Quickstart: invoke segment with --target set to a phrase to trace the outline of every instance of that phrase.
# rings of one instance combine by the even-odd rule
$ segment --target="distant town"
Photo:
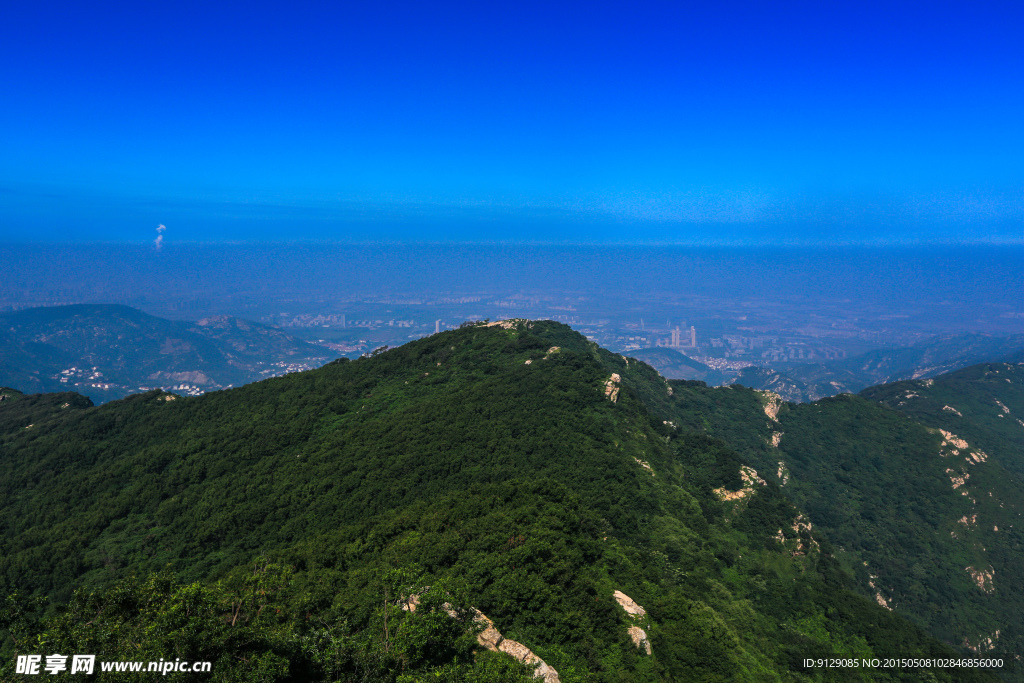
[[[276,367],[269,362],[253,371],[261,377],[304,369],[315,358],[358,357],[383,346],[396,346],[473,321],[513,318],[548,319],[565,323],[607,349],[623,354],[672,350],[728,375],[756,365],[782,372],[797,366],[847,359],[875,349],[908,347],[944,334],[973,333],[1001,336],[1024,333],[1024,311],[1018,291],[1019,252],[1002,248],[958,250],[954,258],[944,251],[853,249],[758,249],[736,250],[628,247],[560,247],[419,245],[401,246],[183,246],[158,252],[135,246],[86,245],[62,252],[62,268],[49,267],[49,249],[8,247],[8,273],[0,281],[0,312],[77,303],[123,304],[172,321],[195,321],[225,315],[266,324],[320,348],[300,362]],[[114,383],[111,376],[69,366],[64,385]],[[185,376],[152,380],[153,385],[188,393],[212,386]]]
[[[942,314],[923,305],[909,311],[895,311],[853,301],[794,301],[757,299],[733,300],[682,296],[652,295],[642,302],[624,297],[480,292],[465,295],[355,297],[277,300],[271,297],[239,307],[236,300],[208,300],[148,306],[150,313],[180,319],[197,319],[205,315],[225,312],[276,327],[325,348],[325,356],[358,356],[385,345],[393,346],[455,327],[465,322],[520,317],[564,322],[602,346],[621,353],[653,348],[670,348],[718,370],[737,370],[753,365],[783,368],[794,364],[840,359],[875,348],[907,346],[944,331],[935,324]],[[105,378],[89,369],[68,368],[61,381],[72,386],[105,384]],[[0,309],[15,310],[31,306],[78,302],[69,291],[46,301],[2,301]],[[309,368],[306,364],[265,368],[265,377]],[[189,394],[202,393],[198,386],[176,383],[163,388]],[[1022,324],[1012,314],[1001,316],[1007,334],[1016,331]]]
[[[1024,333],[1024,310],[1009,281],[994,279],[965,290],[950,279],[940,260],[905,251],[890,258],[876,252],[715,253],[627,249],[504,251],[500,248],[329,248],[278,250],[272,263],[256,259],[262,250],[196,247],[156,254],[85,246],[67,257],[81,268],[27,268],[24,258],[12,260],[16,275],[0,280],[0,312],[78,303],[122,304],[173,321],[195,321],[225,315],[268,325],[319,348],[292,362],[276,357],[257,367],[244,381],[302,370],[341,356],[352,358],[458,327],[465,322],[514,318],[547,319],[565,323],[599,345],[622,354],[677,352],[717,371],[715,382],[755,365],[784,372],[797,366],[847,359],[875,349],[908,347],[942,335],[972,332],[998,336]],[[92,360],[87,368],[61,366],[61,385],[114,391],[118,382]],[[221,387],[178,372],[120,387],[135,392],[148,386],[191,395]],[[1000,262],[1000,253],[961,254],[962,269]],[[92,266],[130,257],[149,265],[124,272]],[[151,271],[164,273],[160,287],[149,286]]]
[[[320,303],[336,310],[272,312],[258,316],[258,320],[352,358],[384,345],[392,346],[458,326],[466,321],[495,320],[514,317],[551,319],[567,324],[604,347],[622,353],[653,348],[671,348],[717,370],[734,371],[753,365],[780,367],[811,362],[841,359],[873,348],[910,345],[934,334],[909,315],[895,316],[849,302],[822,302],[810,313],[806,300],[789,306],[781,302],[721,301],[663,297],[641,303],[609,297],[498,295],[481,293],[463,296],[369,298]]]

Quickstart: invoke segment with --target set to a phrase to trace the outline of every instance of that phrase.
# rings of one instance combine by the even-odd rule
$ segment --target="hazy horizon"
[[[701,320],[705,328],[719,326],[718,320],[760,319],[765,330],[819,324],[875,328],[883,319],[890,339],[907,341],[919,335],[949,332],[1024,333],[1024,246],[815,247],[750,247],[473,245],[181,244],[170,242],[158,251],[152,244],[0,245],[0,259],[9,265],[0,286],[0,310],[71,303],[120,303],[170,318],[187,319],[224,313],[271,323],[283,310],[293,315],[341,314],[374,318],[401,315],[429,322],[441,316],[449,323],[471,317],[554,316],[574,324],[606,317],[625,325],[667,318]],[[455,299],[468,299],[457,307],[443,302]]]

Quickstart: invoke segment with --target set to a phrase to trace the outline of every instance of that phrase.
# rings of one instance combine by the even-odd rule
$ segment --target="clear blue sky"
[[[17,3],[6,6],[0,33],[0,241],[152,241],[161,222],[170,241],[299,240],[745,243],[1024,242],[1024,11],[1020,3],[939,2],[675,3],[526,3],[504,3],[282,3]]]

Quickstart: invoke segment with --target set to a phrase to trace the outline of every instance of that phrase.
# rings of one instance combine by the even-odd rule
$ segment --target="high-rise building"
[[[441,330],[441,320],[439,319],[435,321],[435,334],[440,332]]]
[[[671,337],[669,345],[672,348],[683,348],[687,347],[692,348],[696,348],[696,336],[695,327],[691,325],[688,332],[688,339],[685,344],[682,340],[682,331],[678,325],[670,331]]]

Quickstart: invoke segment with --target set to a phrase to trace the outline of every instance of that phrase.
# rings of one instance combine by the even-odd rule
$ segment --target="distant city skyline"
[[[1016,4],[867,3],[790,4],[716,3],[418,5],[411,3],[344,4],[192,3],[123,9],[58,3],[9,7],[0,54],[5,66],[0,132],[0,242],[150,242],[155,249],[181,242],[434,242],[749,245],[942,244],[1024,244],[1024,51],[1019,36],[1024,10]]]

